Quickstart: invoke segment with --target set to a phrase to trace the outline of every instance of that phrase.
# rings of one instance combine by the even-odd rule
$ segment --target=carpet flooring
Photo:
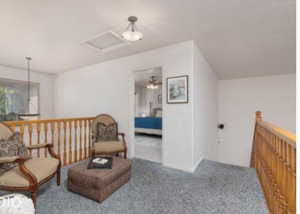
[[[107,199],[100,204],[74,193],[69,192],[66,185],[67,173],[67,167],[62,170],[62,184],[60,187],[56,186],[55,181],[45,184],[39,193],[37,205],[37,214],[126,214],[224,214],[259,214],[268,213],[256,174],[255,170],[247,168],[232,166],[206,160],[202,161],[194,173],[188,173],[168,168],[152,162],[138,159],[133,159],[132,177],[130,181]]]
[[[160,136],[151,135],[139,134],[135,134],[135,143],[137,144],[148,145],[146,146],[160,147],[162,143],[162,137]]]
[[[151,161],[159,163],[161,163],[162,159],[162,139],[161,137],[148,135],[136,134],[135,137],[135,151],[136,157],[142,159]]]

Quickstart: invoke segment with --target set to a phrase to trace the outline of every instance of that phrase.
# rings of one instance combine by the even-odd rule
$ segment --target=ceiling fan
[[[148,82],[147,86],[145,87],[148,89],[156,89],[160,86],[158,85],[162,85],[162,82],[157,79],[156,78],[155,76],[151,76],[149,81]]]

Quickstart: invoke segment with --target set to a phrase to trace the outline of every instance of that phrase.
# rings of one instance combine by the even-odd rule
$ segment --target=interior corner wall
[[[216,160],[217,152],[217,140],[218,106],[217,108],[218,97],[217,93],[218,81],[216,74],[211,68],[196,44],[194,44],[194,74],[193,80],[194,84],[193,88],[194,92],[194,100],[193,104],[194,114],[193,121],[194,125],[194,129],[193,160],[194,168],[196,168],[200,161],[204,158],[212,160]]]
[[[189,41],[177,44],[110,61],[58,74],[55,83],[55,101],[56,116],[61,117],[75,117],[94,116],[100,113],[107,113],[115,117],[119,124],[120,130],[126,134],[129,147],[129,154],[132,158],[134,154],[133,144],[134,140],[134,70],[135,71],[156,67],[162,67],[163,87],[163,146],[163,165],[188,171],[192,171],[193,165],[193,112],[192,98],[188,104],[166,104],[166,78],[175,76],[186,75],[193,76],[193,41]],[[192,93],[191,86],[188,91]]]
[[[255,117],[255,112],[258,110],[262,111],[264,120],[286,129],[295,133],[296,129],[296,74],[291,74],[289,75],[282,75],[248,78],[243,79],[223,80],[219,80],[219,122],[224,123],[225,127],[224,130],[219,130],[219,142],[218,161],[234,165],[249,166],[252,145]]]
[[[40,84],[40,110],[41,118],[43,119],[48,118],[52,118],[55,116],[54,113],[54,75],[45,73],[37,72],[33,72],[32,70],[31,75],[31,82],[35,82]],[[26,70],[18,69],[0,65],[0,78],[12,79],[13,80],[27,81],[27,72]]]

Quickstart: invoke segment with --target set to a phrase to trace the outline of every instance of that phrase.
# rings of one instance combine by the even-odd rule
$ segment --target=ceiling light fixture
[[[21,117],[28,117],[39,116],[40,114],[36,111],[33,110],[33,107],[31,101],[31,70],[30,65],[32,58],[30,57],[26,57],[27,65],[27,112],[25,113],[17,114]],[[30,112],[33,111],[34,111],[34,113]]]
[[[137,22],[138,18],[134,16],[130,16],[128,19],[129,23],[128,27],[127,27],[125,32],[122,33],[122,37],[126,40],[132,42],[140,40],[143,38],[143,34],[137,30],[136,24],[135,23]]]
[[[149,89],[157,89],[158,87],[158,85],[150,84],[146,86],[148,90]]]
[[[146,86],[147,89],[158,89],[159,88],[159,84],[160,86],[162,83],[157,81],[155,78],[155,76],[151,76],[150,80],[147,82],[149,82]]]
[[[31,85],[29,84],[31,84],[30,80],[31,82],[30,75],[30,63],[32,59],[31,57],[27,57],[25,58],[27,61],[27,98],[28,106],[30,106],[31,97],[30,96],[30,89]]]

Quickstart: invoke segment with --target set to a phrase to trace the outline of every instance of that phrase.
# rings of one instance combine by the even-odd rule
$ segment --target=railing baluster
[[[33,145],[32,144],[32,124],[30,123],[28,127],[29,139],[29,146]],[[30,156],[32,156],[32,150],[30,150]]]
[[[91,146],[90,135],[90,129],[92,121],[94,117],[88,118],[78,118],[56,119],[43,120],[25,121],[6,121],[5,123],[13,129],[11,130],[19,131],[21,138],[25,144],[31,146],[36,144],[47,143],[52,143],[54,146],[54,151],[58,154],[62,161],[62,164],[65,165],[71,164],[77,161],[86,159],[91,156],[90,150]],[[44,157],[49,157],[46,149],[41,154],[40,149],[35,150],[29,150],[31,156]]]
[[[62,160],[63,156],[61,153],[61,121],[57,121],[57,132],[58,138],[57,143],[58,145],[57,152],[61,158]]]
[[[48,141],[48,123],[46,123],[48,122],[44,123],[44,136],[45,136],[44,140],[47,145]],[[47,153],[48,153],[46,148],[45,150],[44,148],[44,156],[47,157]]]
[[[90,149],[89,136],[90,138],[89,131],[89,120],[86,120],[86,132],[85,130],[86,136],[86,146],[87,152],[86,151],[87,154],[88,159],[90,156]]]
[[[20,137],[22,140],[24,144],[24,125],[21,125],[19,130],[20,134]]]
[[[69,124],[69,164],[72,164],[73,163],[72,158],[73,151],[72,150],[72,121],[70,120],[68,124]]]
[[[55,134],[55,123],[53,120],[50,124],[51,134],[51,142],[53,146],[55,143],[54,132]]]
[[[86,159],[87,158],[86,147],[86,120],[83,120],[83,158]]]
[[[87,136],[88,134],[87,138],[88,140],[88,156],[91,157],[92,156],[91,151],[92,146],[91,143],[91,120],[88,120],[87,124],[88,128]]]
[[[40,144],[40,135],[41,127],[40,123],[37,123],[36,125],[37,133],[36,138],[37,136],[37,144]],[[37,149],[37,157],[40,157],[40,149]]]
[[[64,153],[63,157],[64,155],[64,160],[63,164],[66,165],[67,165],[67,144],[66,140],[67,142],[66,135],[67,130],[66,125],[66,121],[63,121],[62,125],[63,123],[63,127],[64,133],[63,131],[64,135],[63,133],[64,141]]]
[[[79,128],[79,160],[83,160],[83,153],[82,138],[82,121],[80,120],[78,120]]]
[[[78,148],[78,144],[77,133],[77,120],[75,120],[74,123],[74,131],[75,143],[74,147],[75,151],[74,150],[75,158],[75,162],[79,161],[78,160],[78,156],[77,158],[78,152],[77,154],[78,150],[77,152]]]

